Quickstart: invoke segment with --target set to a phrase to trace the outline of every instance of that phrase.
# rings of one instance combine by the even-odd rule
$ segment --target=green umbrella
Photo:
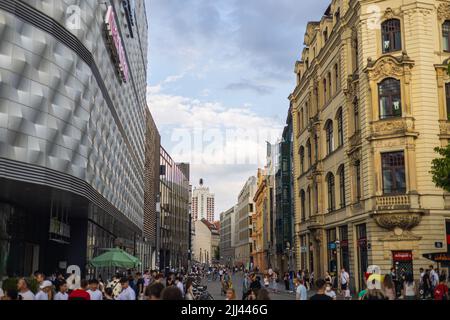
[[[113,249],[108,249],[108,251],[94,258],[90,261],[90,265],[97,268],[106,267],[130,268],[136,267],[140,265],[140,260],[137,258],[118,248],[111,248]]]

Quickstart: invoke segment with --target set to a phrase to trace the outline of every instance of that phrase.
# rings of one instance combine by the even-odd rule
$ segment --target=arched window
[[[314,183],[314,203],[315,213],[317,214],[319,211],[319,204],[318,206],[319,202],[318,201],[319,197],[319,193],[318,184],[316,183]]]
[[[301,146],[300,149],[299,153],[300,155],[300,172],[303,173],[304,173],[305,169],[304,164],[305,151],[303,146]]]
[[[447,118],[450,122],[450,83],[446,83],[445,85],[446,97],[446,102]]]
[[[329,119],[326,123],[325,129],[326,133],[326,140],[327,150],[327,154],[329,154],[333,152],[334,145],[333,136],[333,122],[330,120]]]
[[[328,208],[329,212],[334,211],[335,209],[335,182],[334,175],[330,172],[329,174],[328,172],[326,179],[327,183],[328,199]]]
[[[443,50],[447,52],[450,52],[450,20],[447,20],[443,23],[442,28],[442,34]]]
[[[305,191],[303,190],[302,189],[300,193],[301,207],[301,220],[304,221],[306,217],[306,210],[305,201],[306,199],[305,195]]]
[[[344,165],[341,165],[338,170],[339,180],[339,184],[340,202],[340,207],[343,208],[344,208],[346,204],[345,185],[345,169]]]
[[[383,53],[387,53],[402,50],[401,35],[401,31],[400,20],[396,19],[390,19],[383,22],[381,27],[382,31],[382,43]]]
[[[328,93],[330,97],[333,95],[332,82],[332,77],[331,72],[328,72]]]
[[[310,167],[312,165],[311,148],[311,143],[309,139],[308,138],[306,145],[308,156],[307,154],[308,158],[308,166]]]
[[[339,108],[336,119],[337,120],[338,130],[338,146],[342,146],[344,142],[343,122],[343,115],[342,108]]]
[[[401,106],[401,96],[400,81],[392,78],[388,78],[381,82],[378,86],[379,100],[379,105],[380,119],[383,119],[393,117],[401,117],[402,113]]]
[[[325,43],[328,39],[328,28],[324,28],[326,29],[323,31],[324,45]]]

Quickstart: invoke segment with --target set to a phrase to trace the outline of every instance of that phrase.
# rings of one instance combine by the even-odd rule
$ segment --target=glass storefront
[[[328,269],[327,271],[332,275],[336,275],[338,270],[337,269],[337,248],[336,239],[337,241],[336,233],[336,229],[334,228],[332,229],[327,230],[327,245],[328,265]]]
[[[368,256],[367,235],[366,224],[361,224],[356,226],[357,237],[358,253],[358,260],[359,274],[360,288],[364,287],[365,279],[365,273],[367,272],[368,264]]]

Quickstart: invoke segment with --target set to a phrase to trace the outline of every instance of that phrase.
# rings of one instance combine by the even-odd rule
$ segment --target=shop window
[[[382,23],[381,30],[382,28],[382,48],[383,48],[382,52],[385,53],[399,51],[402,49],[401,36],[401,31],[400,20],[396,19],[391,19]]]

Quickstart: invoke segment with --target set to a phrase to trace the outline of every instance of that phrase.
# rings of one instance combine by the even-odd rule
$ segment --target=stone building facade
[[[307,23],[301,60],[296,62],[297,86],[290,97],[294,132],[295,249],[297,269],[314,270],[317,278],[326,271],[337,272],[343,265],[350,271],[352,287],[361,288],[367,266],[378,265],[384,274],[393,266],[411,273],[418,279],[419,268],[425,268],[434,263],[430,257],[439,253],[448,258],[446,225],[450,219],[450,195],[435,187],[430,172],[435,147],[447,145],[450,139],[450,79],[445,70],[449,57],[450,2],[437,0],[396,0],[376,1],[333,0],[320,21]],[[439,267],[448,267],[448,262],[442,261]]]

